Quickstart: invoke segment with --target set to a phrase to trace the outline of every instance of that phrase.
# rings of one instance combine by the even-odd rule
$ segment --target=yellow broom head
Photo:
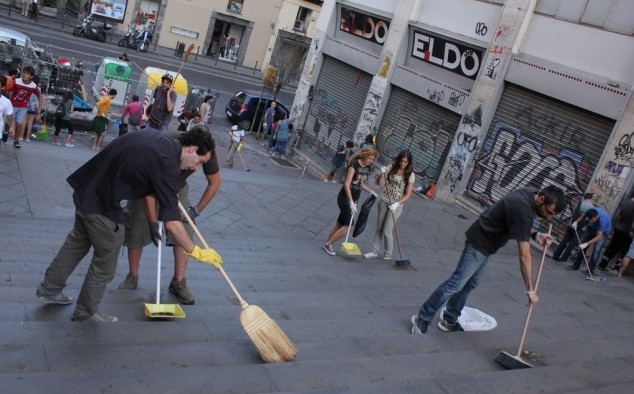
[[[292,360],[297,353],[297,349],[275,321],[270,318],[261,308],[253,305],[249,305],[240,313],[240,320],[244,329],[256,347],[262,359],[267,363],[271,363],[286,362]]]
[[[361,252],[357,245],[353,243],[347,242],[343,242],[341,245],[341,251],[346,254],[349,255],[361,255]]]

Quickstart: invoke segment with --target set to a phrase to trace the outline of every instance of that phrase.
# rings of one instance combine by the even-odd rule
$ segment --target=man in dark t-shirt
[[[177,195],[180,184],[181,171],[197,169],[210,159],[215,146],[209,133],[193,130],[174,140],[153,129],[127,134],[115,140],[66,179],[74,191],[73,198],[76,208],[74,227],[46,271],[44,279],[36,291],[36,297],[58,304],[71,304],[73,299],[62,292],[70,275],[92,247],[94,251],[71,321],[93,320],[99,322],[117,322],[117,317],[104,315],[98,309],[107,285],[114,277],[119,253],[124,237],[122,200],[133,200],[154,194],[160,204],[159,218],[189,255],[200,261],[211,264],[218,268],[223,259],[212,249],[202,249],[195,245],[182,224]]]
[[[148,223],[153,223],[152,226],[156,226],[155,203],[151,196],[146,204],[151,207],[150,218],[146,212],[144,200],[148,198],[128,202],[125,211],[125,225],[126,231],[124,244],[128,249],[129,272],[124,281],[119,285],[119,289],[130,290],[136,289],[138,284],[139,269],[143,248],[153,242],[152,235],[149,230]],[[221,182],[217,156],[213,149],[211,158],[203,164],[202,169],[207,181],[207,185],[198,203],[192,206],[189,197],[187,179],[194,171],[186,170],[181,171],[180,184],[178,195],[179,200],[184,207],[188,208],[188,214],[194,220],[210,202],[217,192]],[[188,258],[183,249],[175,240],[170,232],[166,240],[166,244],[173,247],[174,263],[174,275],[168,288],[183,304],[190,305],[195,304],[195,299],[189,290],[185,276]],[[178,131],[169,131],[164,134],[176,140],[182,133]],[[191,130],[199,130],[212,134],[206,125],[197,125]],[[190,237],[193,237],[193,229],[185,220],[183,223]]]
[[[535,305],[539,299],[533,287],[532,271],[533,265],[529,242],[531,237],[542,245],[548,245],[553,239],[550,235],[542,234],[532,228],[533,219],[537,216],[548,220],[563,209],[565,204],[564,192],[558,187],[551,185],[539,191],[531,188],[518,189],[506,195],[483,213],[466,231],[466,242],[457,267],[449,279],[440,285],[425,302],[417,315],[412,316],[412,334],[426,333],[428,326],[438,310],[447,302],[446,310],[437,326],[444,332],[463,331],[458,319],[470,293],[477,287],[489,257],[502,247],[511,239],[518,241],[520,269],[524,282],[529,303]]]

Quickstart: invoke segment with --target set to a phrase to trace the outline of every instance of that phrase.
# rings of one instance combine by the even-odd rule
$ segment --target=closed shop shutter
[[[300,150],[309,152],[324,160],[323,164],[326,168],[330,166],[330,161],[335,152],[338,145],[353,139],[356,129],[370,86],[372,76],[333,58],[326,56],[324,60],[316,86],[309,93],[309,98],[312,97],[304,127],[299,144]]]
[[[413,156],[414,171],[422,183],[429,185],[437,182],[460,121],[460,115],[400,88],[394,86],[385,110],[377,137],[377,147],[381,155],[379,162],[383,164],[390,163],[402,149],[409,149]]]
[[[556,231],[555,235],[561,235],[569,221],[574,207],[585,191],[615,125],[615,121],[516,85],[507,84],[495,113],[465,192],[467,198],[475,198],[486,206],[491,205],[508,193],[521,187],[533,187],[539,189],[551,184],[561,187],[566,193],[568,204],[564,213],[554,218]]]

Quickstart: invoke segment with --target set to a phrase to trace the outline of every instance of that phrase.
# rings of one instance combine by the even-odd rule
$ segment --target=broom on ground
[[[244,301],[222,267],[217,268],[225,280],[238,300],[242,309],[240,316],[240,320],[243,328],[255,346],[258,352],[264,361],[268,363],[286,362],[292,360],[297,353],[297,349],[275,321],[268,316],[262,309],[254,305],[250,305]],[[179,208],[182,214],[190,225],[205,248],[210,248],[180,202],[179,203]]]

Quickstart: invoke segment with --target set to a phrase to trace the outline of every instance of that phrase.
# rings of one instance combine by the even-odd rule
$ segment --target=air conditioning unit
[[[242,3],[235,2],[231,2],[230,5],[230,9],[232,12],[241,13],[242,5]]]

